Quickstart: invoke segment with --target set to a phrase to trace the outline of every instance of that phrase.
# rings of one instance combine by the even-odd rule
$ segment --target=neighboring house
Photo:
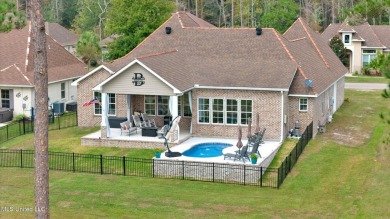
[[[192,136],[236,137],[238,126],[247,127],[248,118],[254,118],[256,113],[260,113],[260,126],[267,129],[264,138],[268,140],[283,141],[298,119],[302,129],[313,121],[314,136],[319,125],[325,125],[335,111],[342,105],[344,97],[344,75],[347,70],[323,40],[319,34],[310,29],[305,21],[298,19],[283,36],[271,28],[218,28],[188,13],[175,13],[163,24],[127,55],[110,63],[104,64],[72,83],[78,90],[78,118],[79,126],[94,126],[101,125],[102,138],[106,138],[107,116],[125,117],[136,112],[145,112],[155,119],[158,126],[162,126],[164,116],[169,115],[176,116],[181,114],[180,128],[190,130]],[[92,107],[81,107],[82,103],[87,102],[93,98],[101,99],[102,104],[96,104]]]
[[[117,34],[114,34],[110,36],[105,38],[99,42],[100,47],[101,45],[102,51],[102,61],[104,62],[106,60],[103,60],[104,59],[104,55],[108,53],[108,44],[112,42],[117,38],[121,36]]]
[[[79,38],[78,36],[64,27],[57,23],[51,23],[45,22],[45,30],[47,35],[48,35],[69,52],[73,54],[77,53],[76,52],[76,45]]]
[[[390,25],[371,25],[366,22],[360,25],[356,26],[351,26],[346,22],[339,24],[330,24],[325,30],[322,34],[323,39],[328,43],[335,35],[339,36],[342,40],[345,46],[348,50],[350,59],[349,66],[349,72],[354,73],[356,72],[361,73],[362,68],[369,63],[375,58],[377,53],[390,52]]]
[[[34,107],[34,65],[33,54],[34,50],[32,40],[31,26],[28,25],[22,29],[16,31],[16,29],[6,33],[0,33],[0,100],[0,109],[9,109],[13,110],[13,115],[24,114],[31,117],[31,107]],[[83,75],[87,72],[86,65],[80,61],[66,50],[49,36],[47,36],[48,79],[49,83],[48,90],[49,104],[58,101],[66,102],[71,101],[76,101],[77,91],[74,87],[70,86],[71,82]]]

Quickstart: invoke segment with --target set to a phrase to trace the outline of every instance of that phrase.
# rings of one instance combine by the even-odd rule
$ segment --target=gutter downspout
[[[284,132],[283,133],[284,121],[283,117],[284,115],[284,98],[283,91],[281,91],[281,131],[280,142],[283,142],[283,138]]]

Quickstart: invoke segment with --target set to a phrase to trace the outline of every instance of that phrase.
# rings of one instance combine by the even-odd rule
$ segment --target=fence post
[[[260,166],[260,187],[262,187],[262,180],[263,168],[264,167]]]
[[[280,186],[280,176],[281,176],[280,172],[281,166],[280,165],[278,169],[278,173],[277,186],[278,190]]]
[[[246,185],[246,165],[244,165],[244,172],[243,170],[244,174],[244,185]]]
[[[60,122],[60,116],[59,114],[57,118],[58,122],[58,129],[60,130],[61,129]]]
[[[72,160],[73,168],[72,167],[74,173],[75,171],[75,153],[73,152],[72,156]]]
[[[23,120],[23,134],[26,134],[25,121],[25,119],[24,116],[22,122]]]
[[[8,129],[9,125],[7,123],[6,128],[6,134],[7,138],[6,138],[8,142],[9,138],[9,127]]]
[[[182,161],[182,179],[184,180],[185,175],[184,171],[185,171],[184,165],[184,161]]]
[[[213,172],[213,182],[215,182],[215,164],[213,161],[213,170],[212,168]]]
[[[103,174],[103,157],[104,156],[100,155],[100,170],[102,176]]]
[[[125,156],[123,156],[123,175],[126,176],[126,163]]]
[[[23,167],[23,149],[21,149],[20,152],[20,157],[21,163],[20,161],[21,167],[22,169]]]
[[[76,126],[78,126],[78,113],[76,108]]]
[[[155,175],[155,159],[152,159],[152,176],[154,179]]]

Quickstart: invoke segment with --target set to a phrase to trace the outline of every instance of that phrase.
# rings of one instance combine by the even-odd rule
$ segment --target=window
[[[237,124],[238,122],[238,101],[235,99],[227,99],[226,102],[226,124]]]
[[[201,123],[209,123],[210,111],[210,100],[207,98],[199,98],[198,101],[198,122]]]
[[[213,123],[219,124],[223,124],[224,122],[224,109],[223,107],[224,103],[223,99],[213,99],[212,112],[212,118]]]
[[[376,58],[376,50],[363,50],[362,55],[362,63],[364,68],[367,64],[368,64],[374,59]]]
[[[108,93],[108,115],[115,115],[116,113],[116,98],[115,94],[111,93]],[[100,103],[95,103],[94,106],[94,111],[95,115],[101,115],[102,113],[102,108],[101,104],[102,102],[101,93],[99,92],[94,92],[94,98],[98,99]]]
[[[184,115],[186,117],[191,117],[192,115],[190,107],[189,98],[189,92],[185,93],[181,96],[178,97],[178,111],[179,115]],[[184,101],[184,106],[183,104]]]
[[[350,34],[345,34],[344,37],[344,44],[350,44],[350,40],[351,36]]]
[[[248,118],[252,118],[252,100],[241,100],[241,124],[248,124]]]
[[[308,99],[306,98],[300,98],[299,101],[299,111],[307,111],[308,109]]]
[[[149,115],[156,115],[156,103],[155,96],[145,96],[144,102],[145,108],[145,113]]]
[[[99,103],[95,103],[94,106],[94,113],[97,115],[101,115],[102,113],[102,109],[101,105]],[[99,100],[100,103],[102,102],[101,97],[101,93],[99,92],[94,92],[94,98],[98,100]]]
[[[61,98],[65,98],[66,94],[65,96],[65,83],[61,83]]]
[[[190,106],[189,93],[187,92],[188,93],[184,93],[183,98],[184,105],[183,106],[184,116],[189,117],[193,116],[192,115]]]
[[[115,94],[111,93],[106,94],[108,95],[108,114],[111,115],[115,115],[116,113],[115,107],[116,103],[116,99]]]
[[[157,96],[158,100],[158,115],[168,115],[169,113],[169,96]]]
[[[1,107],[4,108],[10,108],[11,104],[10,103],[10,90],[1,90]]]

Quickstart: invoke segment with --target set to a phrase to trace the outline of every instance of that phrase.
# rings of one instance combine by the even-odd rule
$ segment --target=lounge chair
[[[140,116],[138,115],[133,115],[133,120],[136,128],[142,129],[142,128],[146,127],[144,122],[141,122]]]
[[[144,121],[146,126],[149,127],[157,127],[155,122],[154,119],[150,119],[146,113],[141,113],[141,116],[143,120]]]
[[[127,121],[120,123],[121,132],[121,136],[122,134],[126,134],[130,136],[131,132],[137,131],[137,128],[136,127],[132,127],[131,122]]]
[[[261,159],[261,155],[258,149],[261,143],[264,143],[263,139],[262,141],[265,132],[266,130],[266,128],[264,128],[264,129],[257,133],[253,136],[252,135],[253,142],[254,142],[250,152],[248,155],[255,153],[257,153],[260,157]]]
[[[236,160],[243,160],[241,161],[245,162],[245,158],[248,158],[246,159],[250,160],[248,154],[247,155],[248,145],[244,145],[246,146],[243,146],[241,150],[237,151],[235,152],[237,153],[228,153],[224,154],[224,161],[226,157],[227,158],[234,158],[234,162]]]

